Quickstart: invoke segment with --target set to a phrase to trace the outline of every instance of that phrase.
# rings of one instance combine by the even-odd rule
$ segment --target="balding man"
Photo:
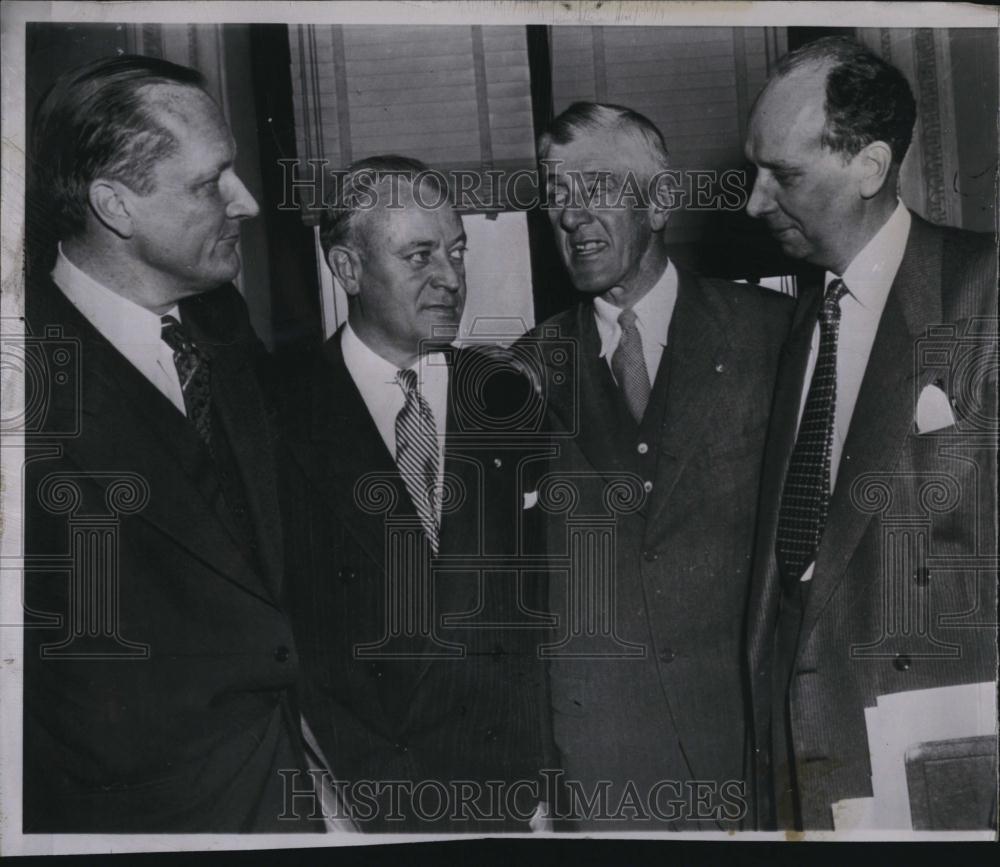
[[[899,172],[916,121],[913,95],[902,73],[852,40],[831,37],[806,46],[781,60],[753,109],[745,150],[759,171],[746,211],[766,223],[787,254],[826,269],[823,287],[802,295],[779,380],[769,438],[749,620],[749,655],[761,827],[987,828],[996,825],[996,361],[996,245],[994,237],[931,225],[905,207],[897,195]]]

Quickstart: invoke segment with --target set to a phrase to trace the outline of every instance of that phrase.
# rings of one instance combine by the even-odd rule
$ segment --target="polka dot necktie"
[[[831,462],[836,401],[837,345],[841,314],[840,301],[848,290],[842,280],[834,279],[828,285],[819,314],[820,337],[817,358],[794,448],[785,481],[779,514],[776,549],[779,567],[787,585],[794,586],[815,557],[826,522],[830,496]]]
[[[398,414],[395,422],[397,467],[416,508],[420,520],[434,553],[437,554],[439,530],[436,501],[438,446],[434,417],[428,404],[418,389],[416,371],[408,369],[397,372],[397,381],[405,394],[405,404]]]
[[[611,361],[611,368],[631,414],[636,422],[640,422],[643,416],[650,397],[651,388],[643,350],[642,339],[636,324],[637,316],[633,309],[627,308],[620,313],[618,320],[621,330],[621,336]]]
[[[191,340],[178,320],[171,316],[162,316],[161,321],[161,337],[173,352],[173,359],[181,385],[187,417],[194,426],[205,445],[211,445],[211,414],[210,373],[207,356]]]

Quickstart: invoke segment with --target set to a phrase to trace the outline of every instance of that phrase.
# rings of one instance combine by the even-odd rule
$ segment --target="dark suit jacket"
[[[585,302],[538,327],[532,336],[544,344],[568,341],[575,358],[566,366],[563,353],[544,349],[548,415],[559,454],[539,482],[538,503],[546,524],[552,571],[549,606],[560,619],[556,648],[549,649],[554,735],[567,780],[589,794],[601,780],[611,781],[605,817],[581,825],[599,830],[622,826],[606,819],[640,817],[627,827],[691,828],[708,813],[730,827],[743,813],[744,694],[739,665],[741,624],[749,586],[749,568],[765,434],[779,352],[789,326],[793,304],[789,298],[753,286],[708,279],[680,269],[678,295],[663,356],[642,425],[634,424],[603,357],[591,304]],[[696,781],[706,781],[710,807],[698,807],[692,799]],[[616,811],[633,785],[642,811]],[[567,801],[559,812],[582,813]]]
[[[803,296],[782,365],[768,441],[758,543],[748,621],[748,645],[762,826],[774,821],[769,800],[771,680],[777,664],[791,671],[788,707],[803,825],[807,828],[832,828],[831,803],[873,794],[864,709],[875,705],[879,695],[996,679],[996,488],[996,319],[976,321],[975,317],[996,317],[996,250],[994,238],[931,225],[914,215],[905,255],[888,296],[851,423],[802,618],[801,631],[790,658],[775,659],[781,588],[775,554],[775,536],[784,478],[795,437],[804,372],[822,291]],[[949,397],[957,424],[935,432],[919,434],[915,425],[917,400],[925,387],[935,385]]]
[[[190,422],[95,330],[45,276],[28,286],[29,357],[36,372],[48,365],[48,375],[30,378],[25,392],[38,411],[29,418],[25,477],[24,831],[29,832],[229,832],[298,830],[304,824],[278,818],[284,809],[281,770],[302,767],[297,718],[289,703],[298,665],[291,630],[280,605],[283,564],[270,420],[254,375],[260,349],[236,289],[229,286],[181,303],[184,322],[211,354],[213,399],[242,481],[257,552],[248,549],[234,515],[223,505],[212,461]]]
[[[482,571],[483,558],[514,553],[521,503],[516,484],[520,452],[510,438],[495,433],[495,420],[512,416],[501,404],[535,399],[520,377],[483,375],[493,363],[476,351],[451,351],[445,461],[446,483],[457,492],[453,507],[443,515],[438,559],[432,576],[427,563],[405,550],[407,534],[422,535],[414,507],[398,471],[344,363],[337,332],[314,360],[291,364],[285,418],[290,459],[286,490],[291,612],[303,661],[303,710],[362,831],[453,831],[523,829],[535,806],[533,787],[505,788],[495,808],[479,798],[485,819],[435,817],[442,784],[453,808],[458,780],[484,787],[487,780],[535,782],[541,763],[540,673],[534,661],[532,632],[508,627],[527,616],[517,611],[516,580],[510,570]],[[423,806],[412,807],[401,789],[401,806],[393,811],[386,786],[391,780],[424,787]],[[422,586],[433,591],[434,600],[423,604],[398,602]],[[491,396],[482,390],[487,379],[500,388]],[[464,615],[464,623],[450,624],[444,618]],[[525,582],[522,603],[533,589]]]

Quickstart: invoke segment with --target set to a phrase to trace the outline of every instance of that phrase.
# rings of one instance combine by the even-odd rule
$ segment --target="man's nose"
[[[256,201],[240,178],[233,172],[230,179],[228,192],[229,196],[226,210],[227,216],[231,219],[242,219],[253,218],[259,214],[259,207]]]
[[[773,194],[770,188],[770,182],[762,171],[757,171],[746,207],[747,214],[752,218],[758,218],[773,210],[774,206]]]
[[[441,257],[439,265],[435,272],[435,285],[444,288],[453,293],[458,291],[462,288],[464,279],[464,268],[451,258],[451,256],[447,254]]]
[[[559,215],[559,225],[566,232],[571,233],[575,231],[578,227],[591,221],[592,217],[586,209],[577,205],[567,205],[561,211]]]

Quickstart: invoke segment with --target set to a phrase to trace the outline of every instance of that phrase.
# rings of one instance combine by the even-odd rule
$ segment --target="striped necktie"
[[[636,324],[637,316],[633,309],[627,308],[620,313],[618,320],[621,330],[620,340],[611,360],[612,371],[632,416],[637,423],[641,421],[650,397],[651,388],[643,350],[642,339]]]
[[[800,579],[806,568],[815,558],[826,522],[830,496],[831,460],[836,402],[836,379],[837,345],[841,313],[840,302],[848,290],[842,280],[836,278],[828,285],[819,314],[820,337],[817,358],[794,448],[783,488],[776,542],[776,552],[780,569],[786,584],[791,587]]]
[[[405,394],[405,404],[398,414],[395,422],[397,467],[416,508],[419,518],[435,554],[438,549],[439,526],[437,511],[437,480],[438,446],[434,417],[428,404],[418,389],[416,372],[410,369],[398,371],[396,379]]]

